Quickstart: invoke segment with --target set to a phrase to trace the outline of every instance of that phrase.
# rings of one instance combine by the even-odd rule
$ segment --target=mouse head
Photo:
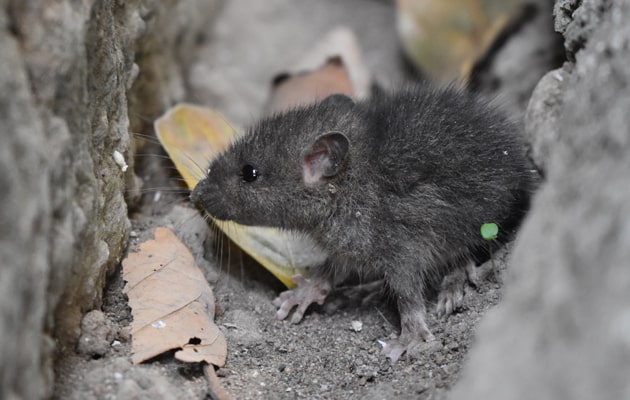
[[[293,110],[262,120],[211,164],[206,178],[199,182],[191,196],[193,201],[213,216],[222,220],[231,220],[244,225],[268,226],[291,229],[302,229],[327,218],[334,210],[335,192],[330,190],[330,183],[337,185],[347,177],[347,171],[352,163],[350,137],[358,122],[356,115],[352,111],[355,105],[351,99],[342,95],[333,95],[315,105]]]

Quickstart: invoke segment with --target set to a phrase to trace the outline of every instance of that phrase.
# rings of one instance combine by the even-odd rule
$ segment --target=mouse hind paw
[[[409,350],[420,344],[428,342],[432,342],[436,339],[427,326],[425,319],[425,310],[421,297],[415,307],[406,302],[399,305],[399,309],[401,317],[401,333],[398,339],[387,342],[380,342],[383,346],[382,353],[389,358],[394,363],[405,353],[409,353]]]
[[[387,342],[380,341],[378,342],[382,345],[382,349],[381,353],[390,359],[392,363],[396,363],[401,356],[406,352],[407,346],[401,344],[398,340],[394,339]]]
[[[435,337],[431,332],[427,331],[426,336],[422,338],[417,338],[407,341],[401,336],[401,338],[392,340],[386,342],[380,341],[378,342],[383,346],[381,353],[390,359],[394,365],[404,353],[410,354],[410,350],[426,343],[435,341]]]

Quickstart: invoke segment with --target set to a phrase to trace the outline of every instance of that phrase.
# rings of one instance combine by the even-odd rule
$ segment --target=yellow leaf
[[[156,120],[155,125],[156,136],[184,179],[188,187],[192,189],[205,174],[205,170],[208,166],[211,160],[227,148],[229,144],[239,135],[221,114],[210,109],[189,104],[180,104],[167,111],[165,115]]]
[[[223,335],[213,321],[215,304],[212,290],[187,247],[168,228],[156,228],[155,239],[140,244],[136,252],[131,252],[123,262],[123,279],[127,282],[123,292],[127,294],[134,319],[132,323],[132,361],[137,364],[173,349],[181,349],[175,353],[175,357],[186,362],[204,362],[219,366],[224,366],[227,352],[227,345]]]
[[[521,17],[526,0],[396,0],[397,8],[397,24],[404,50],[414,64],[434,78],[446,83],[451,83],[459,78],[464,81],[468,80],[475,65],[483,59],[504,30],[512,22]]]
[[[203,175],[203,171],[216,156],[226,149],[230,142],[239,135],[221,114],[211,109],[186,104],[182,104],[174,107],[155,122],[156,135],[191,190]],[[235,243],[268,270],[289,288],[296,286],[291,278],[298,273],[303,274],[305,268],[322,263],[324,259],[320,250],[313,248],[312,244],[301,235],[272,228],[243,226],[232,222],[215,220],[216,225]]]

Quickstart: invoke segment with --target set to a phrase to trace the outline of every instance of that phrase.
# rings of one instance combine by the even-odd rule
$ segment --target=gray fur
[[[440,278],[454,268],[463,268],[479,250],[487,247],[479,233],[480,226],[488,221],[498,223],[504,238],[523,215],[532,183],[530,169],[519,129],[495,107],[473,95],[453,89],[419,86],[356,103],[340,95],[331,96],[318,104],[263,119],[210,166],[208,176],[193,190],[192,199],[215,217],[249,225],[269,226],[306,232],[328,253],[328,261],[314,270],[315,276],[326,276],[341,270],[382,276],[398,305],[403,326],[400,341],[403,345],[432,336],[424,323],[424,290],[429,277]],[[335,161],[340,163],[334,175],[321,177],[317,184],[304,184],[304,161],[320,135],[339,131],[348,141],[347,155],[338,161],[342,146],[336,146]],[[244,165],[254,165],[261,175],[254,182],[244,182],[240,174]]]

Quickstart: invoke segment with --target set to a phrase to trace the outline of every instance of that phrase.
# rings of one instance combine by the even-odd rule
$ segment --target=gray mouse
[[[351,273],[381,277],[400,314],[401,332],[399,338],[385,344],[384,353],[395,361],[411,346],[434,338],[425,321],[425,291],[427,283],[467,266],[488,246],[479,233],[482,223],[493,222],[500,226],[500,240],[505,240],[524,214],[533,183],[530,166],[519,130],[497,107],[473,94],[459,89],[419,85],[356,102],[344,95],[332,95],[316,104],[273,115],[261,120],[210,165],[205,178],[198,183],[191,195],[192,201],[216,218],[246,225],[267,226],[307,233],[326,253],[326,262],[311,268],[309,278],[297,278],[298,288],[281,293],[274,303],[279,307],[277,317],[283,320],[295,306],[292,322],[299,322],[310,303],[322,303],[331,289],[334,278]]]

